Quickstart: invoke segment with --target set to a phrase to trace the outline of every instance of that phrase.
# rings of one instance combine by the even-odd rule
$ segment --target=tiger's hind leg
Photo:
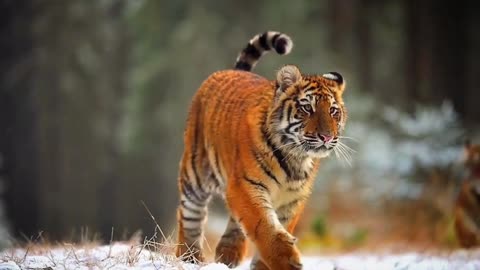
[[[227,227],[218,244],[216,248],[215,261],[221,263],[225,264],[231,268],[238,266],[245,256],[247,250],[247,246],[246,237],[241,228],[239,224],[231,217],[230,218]]]
[[[176,252],[176,256],[184,261],[191,262],[205,261],[202,252],[203,228],[206,222],[208,209],[207,207],[212,194],[199,186],[193,185],[189,179],[181,177],[180,181],[179,180],[181,194],[180,195],[180,204],[177,211],[178,229],[178,244]]]

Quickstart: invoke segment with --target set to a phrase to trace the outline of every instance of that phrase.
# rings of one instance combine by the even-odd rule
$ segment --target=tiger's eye
[[[330,114],[333,115],[337,115],[339,111],[336,107],[331,107],[330,110]]]
[[[305,112],[310,113],[313,111],[312,106],[310,104],[306,104],[302,106],[302,108]]]

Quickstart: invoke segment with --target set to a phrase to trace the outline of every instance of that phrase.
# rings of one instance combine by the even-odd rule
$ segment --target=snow
[[[218,270],[230,269],[225,265],[214,263],[198,265],[181,262],[173,256],[147,250],[140,245],[131,245],[124,243],[116,243],[111,245],[86,248],[77,248],[73,246],[66,246],[32,251],[28,249],[14,249],[3,251],[0,255],[0,270],[41,269],[114,269],[124,270],[137,269],[145,270],[152,269]],[[430,255],[422,253],[411,253],[383,255],[361,254],[350,254],[334,256],[305,256],[302,261],[305,270],[368,270],[372,269],[379,270],[403,270],[414,269],[423,270],[450,269],[475,270],[480,269],[480,250],[467,251],[463,249],[449,253]],[[240,270],[249,270],[249,260],[245,260],[245,262],[236,269]]]

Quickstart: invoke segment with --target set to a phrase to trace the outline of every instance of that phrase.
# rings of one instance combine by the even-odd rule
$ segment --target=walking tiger
[[[221,194],[225,199],[230,215],[227,227],[216,249],[216,260],[232,267],[237,266],[245,256],[247,236],[255,245],[258,251],[251,264],[251,269],[301,269],[300,253],[296,245],[296,239],[292,234],[312,189],[313,182],[321,159],[327,157],[333,152],[338,155],[345,155],[348,148],[341,141],[347,117],[347,113],[342,96],[346,85],[344,78],[338,72],[331,72],[320,75],[304,75],[295,65],[286,65],[277,72],[275,80],[271,81],[251,72],[261,56],[272,50],[281,55],[290,53],[293,46],[291,38],[282,33],[270,31],[255,36],[240,53],[233,69],[215,72],[202,83],[192,100],[184,134],[184,150],[180,165],[178,183],[180,195],[180,204],[178,208],[178,240],[177,255],[185,260],[196,259],[202,261],[202,235],[207,213],[207,206],[213,194]]]

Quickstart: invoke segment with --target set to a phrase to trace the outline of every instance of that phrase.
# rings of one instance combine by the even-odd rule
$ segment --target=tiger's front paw
[[[246,240],[243,236],[243,238],[239,238],[233,239],[226,239],[222,238],[216,248],[215,257],[215,261],[221,263],[225,264],[231,268],[238,266],[243,259],[245,255],[246,251]]]
[[[300,259],[300,253],[297,247],[295,246],[296,238],[287,233],[282,232],[277,234],[274,238],[272,244],[272,252],[270,257],[266,260],[268,265],[270,269],[281,270],[293,270],[302,269],[302,265]]]

